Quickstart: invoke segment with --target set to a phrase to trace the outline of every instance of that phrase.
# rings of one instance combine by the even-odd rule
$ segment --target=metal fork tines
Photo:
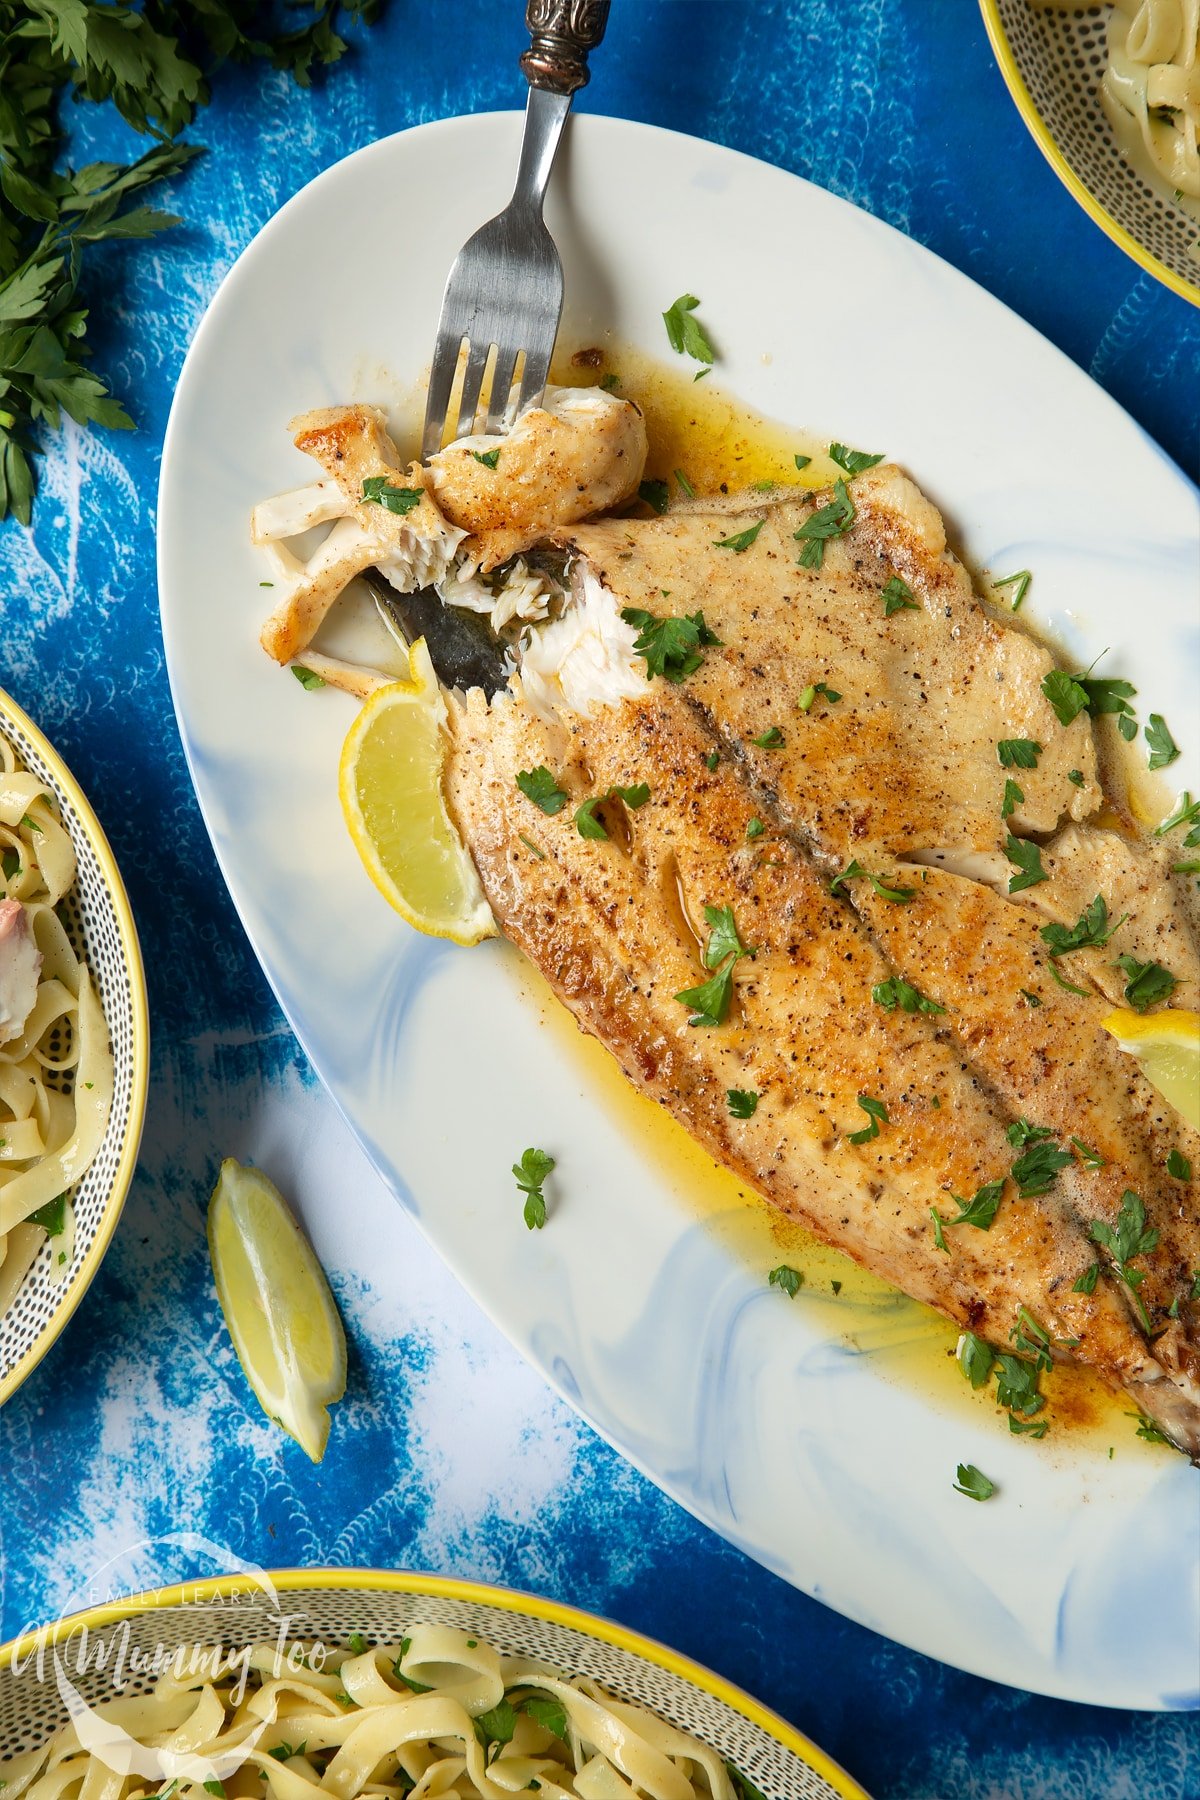
[[[587,54],[601,40],[607,20],[608,0],[530,0],[526,11],[533,42],[521,62],[530,83],[518,175],[509,205],[467,240],[448,277],[435,346],[422,439],[422,457],[433,455],[445,441],[460,362],[463,370],[454,438],[472,432],[490,368],[484,419],[484,431],[495,435],[511,415],[540,400],[545,388],[563,304],[563,277],[560,257],[542,218],[545,192],[574,91],[588,81]]]

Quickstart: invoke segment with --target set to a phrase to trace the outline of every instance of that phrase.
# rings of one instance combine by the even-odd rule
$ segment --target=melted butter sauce
[[[963,1416],[989,1410],[1006,1435],[1005,1413],[994,1402],[995,1383],[974,1392],[956,1365],[957,1327],[865,1270],[775,1209],[707,1154],[666,1111],[631,1086],[607,1051],[578,1027],[535,968],[512,952],[519,979],[554,1041],[554,1052],[578,1069],[581,1086],[626,1137],[632,1138],[683,1206],[765,1283],[773,1267],[788,1262],[805,1278],[795,1302],[779,1296],[780,1305],[818,1305],[843,1342],[870,1358],[883,1378],[915,1390],[941,1411]],[[550,378],[560,385],[597,386],[607,373],[619,377],[614,392],[637,403],[646,418],[650,447],[646,475],[668,481],[673,499],[679,490],[674,471],[681,470],[698,496],[708,496],[760,482],[813,489],[828,485],[842,472],[828,457],[826,446],[756,413],[720,388],[713,376],[695,383],[691,363],[669,368],[638,351],[607,342],[557,356]],[[1030,1452],[1050,1456],[1069,1433],[1070,1447],[1096,1457],[1166,1453],[1136,1438],[1130,1400],[1113,1392],[1091,1369],[1058,1366],[1040,1380],[1047,1404],[1037,1416],[1050,1424],[1045,1440],[1030,1440]],[[1131,822],[1114,813],[1112,824],[1128,832]],[[796,454],[812,459],[802,472],[796,468]]]

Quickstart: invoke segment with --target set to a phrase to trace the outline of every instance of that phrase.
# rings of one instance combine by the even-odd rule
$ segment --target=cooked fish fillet
[[[1191,1284],[1200,1261],[1197,1188],[1164,1172],[1171,1147],[1200,1167],[1200,1144],[1102,1031],[1117,953],[1160,957],[1178,978],[1177,1004],[1196,1003],[1196,942],[1186,903],[1147,848],[1087,822],[1103,803],[1089,718],[1061,726],[1040,688],[1054,661],[1031,636],[988,618],[947,548],[939,515],[896,469],[878,469],[854,482],[855,523],[826,544],[821,569],[798,568],[795,533],[813,512],[813,498],[744,496],[745,516],[725,505],[646,521],[610,520],[572,530],[577,580],[624,606],[679,616],[701,611],[716,642],[678,686],[658,677],[618,704],[540,715],[521,698],[455,708],[447,796],[502,928],[537,964],[578,1019],[719,1160],[826,1241],[1003,1349],[1023,1307],[1054,1340],[1054,1355],[1093,1364],[1194,1455],[1200,1454],[1200,1372]],[[676,996],[704,981],[705,907],[730,907],[752,956],[737,961],[729,1019],[708,1028]],[[1076,951],[1062,960],[1076,995],[1055,983],[1039,928],[1049,916],[1069,925],[1107,883],[1111,922],[1130,911],[1108,947]],[[1009,1174],[1018,1151],[1006,1134],[1021,1120],[1079,1154],[1025,1199]],[[1159,1244],[1117,1268],[1092,1227],[1117,1227],[1129,1192],[1139,1196]],[[1001,1179],[1006,1186],[989,1230],[958,1225],[939,1248],[930,1209],[952,1219],[954,1200]],[[1046,881],[1010,897],[1009,832],[1047,836]],[[1024,799],[1005,821],[997,741],[1024,737],[1040,745],[1036,768],[1015,770]],[[644,806],[602,801],[607,839],[582,838],[572,816],[581,802],[643,781],[652,789]],[[557,815],[542,816],[515,778],[544,763],[570,796]],[[887,1011],[872,989],[901,976],[944,1012]],[[832,896],[830,880],[853,860],[912,898],[891,901],[860,876]],[[730,1116],[727,1089],[753,1089],[761,1098],[751,1119]],[[896,575],[915,604],[886,614],[881,591]],[[800,693],[820,681],[841,697],[797,710]],[[874,1135],[852,1143],[868,1124],[863,1096],[887,1109]],[[761,519],[744,552],[717,543]]]

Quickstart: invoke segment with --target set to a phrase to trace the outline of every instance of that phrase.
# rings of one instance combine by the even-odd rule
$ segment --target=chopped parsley
[[[996,592],[1009,587],[1014,589],[1011,606],[1013,612],[1019,609],[1026,595],[1032,578],[1030,570],[1022,570],[1008,576],[994,580],[991,585]]]
[[[981,1503],[991,1498],[996,1491],[995,1484],[973,1464],[958,1463],[956,1472],[957,1478],[954,1484],[955,1491]]]
[[[738,553],[744,552],[754,543],[766,520],[760,520],[738,533],[713,541],[713,547],[723,548]]]
[[[535,841],[523,833],[518,833],[519,839],[529,850],[536,860],[546,860],[546,854]]]
[[[561,811],[567,800],[567,794],[558,784],[555,778],[544,765],[539,765],[535,769],[520,771],[515,779],[518,787],[545,815],[552,816]]]
[[[1017,1305],[1017,1320],[1009,1334],[1019,1353],[1032,1360],[1036,1370],[1049,1370],[1053,1367],[1050,1351],[1050,1336],[1023,1305]]]
[[[710,935],[703,952],[704,966],[716,971],[709,981],[679,992],[673,997],[693,1010],[688,1026],[713,1028],[722,1024],[726,1018],[732,994],[734,965],[743,957],[754,957],[756,951],[742,944],[731,907],[705,906],[705,916],[710,928]]]
[[[1082,788],[1085,782],[1084,776],[1081,770],[1077,769],[1070,769],[1067,777],[1070,782],[1076,786]]]
[[[719,765],[720,757],[719,751],[715,749],[705,755],[704,759],[705,765],[710,772],[714,772]]]
[[[797,471],[802,471],[811,465],[812,459],[810,456],[796,453],[793,460]]]
[[[1168,1174],[1174,1179],[1184,1182],[1189,1182],[1192,1177],[1192,1167],[1189,1159],[1180,1152],[1177,1148],[1173,1148],[1168,1154],[1166,1166]]]
[[[954,1218],[940,1220],[943,1226],[950,1227],[968,1224],[983,1231],[989,1230],[994,1220],[1003,1194],[1004,1182],[1002,1178],[980,1186],[970,1201],[952,1192],[950,1196],[961,1210]]]
[[[1014,894],[1049,879],[1042,865],[1040,847],[1031,841],[1017,838],[1009,832],[1005,844],[1005,852],[1007,859],[1017,867],[1018,873],[1010,878],[1008,886],[1009,895]]]
[[[884,453],[874,454],[853,450],[837,442],[829,444],[829,457],[849,475],[853,477],[882,462],[884,458]]]
[[[368,1648],[368,1641],[363,1633],[355,1631],[349,1634],[348,1641],[348,1647],[354,1655],[364,1654]]]
[[[1040,928],[1040,935],[1054,957],[1085,948],[1102,947],[1128,918],[1128,913],[1113,924],[1109,923],[1107,904],[1101,895],[1097,894],[1070,929],[1056,922]]]
[[[604,796],[595,796],[583,802],[575,811],[574,820],[578,832],[581,837],[592,840],[607,839],[608,833],[602,821],[595,816],[595,808],[602,803]]]
[[[1139,1412],[1127,1415],[1138,1420],[1135,1435],[1139,1438],[1149,1443],[1170,1446],[1172,1442],[1148,1416]]]
[[[999,764],[1002,768],[1009,769],[1014,768],[1035,769],[1042,750],[1041,744],[1028,738],[998,740],[996,745]]]
[[[1072,1291],[1090,1296],[1095,1290],[1100,1272],[1100,1266],[1098,1262],[1092,1262],[1076,1280],[1073,1284]]]
[[[921,994],[919,990],[898,975],[872,987],[872,1001],[890,1011],[898,1007],[906,1013],[944,1014],[945,1008]]]
[[[792,535],[803,544],[799,565],[811,569],[820,569],[823,565],[825,544],[830,539],[843,535],[851,529],[856,517],[856,510],[843,478],[838,478],[834,484],[835,500],[816,510]]]
[[[382,506],[392,514],[403,517],[412,512],[421,502],[424,496],[424,489],[397,486],[389,482],[386,476],[376,476],[363,479],[362,492],[364,501]]]
[[[807,714],[813,706],[818,696],[822,696],[831,704],[837,704],[842,698],[841,693],[831,688],[823,681],[804,687],[797,701],[797,707],[800,712]]]
[[[1177,985],[1176,978],[1158,962],[1141,963],[1131,956],[1125,955],[1116,959],[1116,963],[1127,977],[1124,996],[1131,1007],[1138,1012],[1143,1012],[1160,1001],[1168,999]]]
[[[1154,830],[1154,836],[1162,836],[1179,826],[1187,825],[1196,827],[1183,841],[1186,848],[1200,843],[1200,800],[1193,802],[1188,792],[1184,791],[1178,798],[1172,811]]]
[[[889,884],[860,865],[856,860],[852,860],[847,866],[830,884],[829,892],[835,897],[847,882],[862,877],[867,878],[876,892],[881,898],[897,904],[905,904],[915,897],[916,889]]]
[[[1117,719],[1117,727],[1122,738],[1127,742],[1132,742],[1137,734],[1137,725],[1136,718],[1130,713],[1123,713]]]
[[[1097,1151],[1091,1148],[1076,1136],[1072,1136],[1071,1143],[1079,1154],[1080,1160],[1085,1168],[1095,1171],[1107,1166],[1107,1158]]]
[[[471,451],[473,458],[479,463],[493,472],[497,467],[501,451],[501,446],[486,452]]]
[[[1039,1391],[1039,1367],[1019,1355],[999,1351],[996,1356],[997,1372],[996,1402],[1010,1412],[1029,1418],[1045,1406],[1045,1396]]]
[[[766,828],[762,820],[757,817],[752,817],[749,821],[746,828],[746,839],[752,840],[762,835]]]
[[[326,684],[324,679],[311,669],[302,665],[292,664],[292,672],[294,676],[305,690],[311,691],[323,688]]]
[[[914,597],[913,592],[907,583],[897,575],[891,575],[882,590],[885,617],[891,617],[898,611],[903,609],[920,610],[919,604]]]
[[[743,1120],[751,1118],[757,1110],[760,1097],[758,1093],[752,1090],[729,1089],[726,1095],[729,1112],[735,1118]]]
[[[1053,1134],[1049,1129],[1031,1125],[1023,1116],[1006,1127],[1006,1136],[1009,1143],[1013,1148],[1021,1148],[1030,1143],[1051,1138]]]
[[[1128,1289],[1144,1329],[1149,1332],[1151,1328],[1150,1320],[1137,1290],[1145,1277],[1145,1271],[1131,1267],[1133,1259],[1150,1255],[1158,1245],[1160,1234],[1157,1228],[1147,1228],[1144,1203],[1134,1191],[1128,1189],[1124,1192],[1115,1228],[1100,1220],[1093,1220],[1090,1227],[1090,1238],[1110,1252],[1115,1272]]]
[[[1090,672],[1073,677],[1086,693],[1089,712],[1094,716],[1109,714],[1131,717],[1133,712],[1128,700],[1137,693],[1136,688],[1126,680],[1107,678],[1093,678]]]
[[[763,733],[753,738],[751,742],[759,748],[770,749],[783,748],[785,740],[780,727],[772,726]]]
[[[495,1707],[474,1716],[474,1727],[483,1749],[487,1751],[492,1745],[501,1746],[511,1742],[516,1729],[517,1717],[515,1709],[508,1700],[502,1698]]]
[[[970,1331],[964,1331],[960,1337],[957,1353],[957,1359],[960,1369],[975,1391],[984,1386],[988,1380],[995,1362],[995,1355],[990,1345]]]
[[[669,505],[669,490],[666,482],[659,479],[646,479],[639,484],[638,493],[640,499],[647,504],[658,514],[665,514]]]
[[[1021,1421],[1011,1411],[1008,1416],[1008,1422],[1010,1434],[1019,1435],[1028,1435],[1037,1440],[1043,1439],[1049,1428],[1049,1421],[1045,1419],[1037,1419]]]
[[[676,467],[674,471],[674,477],[681,492],[688,498],[695,498],[696,490],[683,470]]]
[[[683,294],[662,315],[671,347],[676,353],[686,355],[699,362],[711,366],[715,360],[715,351],[702,326],[695,316],[695,311],[701,302],[695,295]]]
[[[50,1239],[63,1235],[65,1228],[66,1193],[57,1196],[29,1215],[28,1222],[44,1229]]]
[[[658,675],[674,683],[680,683],[700,666],[705,648],[719,646],[722,641],[706,626],[702,611],[683,617],[660,617],[640,608],[622,608],[622,618],[640,633],[633,648],[646,659],[648,680]]]
[[[1023,804],[1025,797],[1024,792],[1016,782],[1010,777],[1005,780],[1001,809],[1001,816],[1005,821],[1012,816],[1017,806]]]
[[[855,1145],[861,1145],[879,1136],[879,1122],[890,1123],[888,1112],[885,1104],[869,1096],[861,1094],[857,1096],[857,1104],[868,1116],[868,1125],[859,1131],[848,1134],[848,1141]]]
[[[543,1190],[545,1181],[556,1165],[556,1159],[539,1148],[528,1148],[523,1153],[519,1162],[511,1167],[518,1187],[526,1196],[523,1212],[525,1223],[530,1230],[543,1228],[546,1222],[547,1207]]]
[[[1088,694],[1084,687],[1074,678],[1062,671],[1055,670],[1046,675],[1041,684],[1042,692],[1050,703],[1060,723],[1065,727],[1070,725],[1078,715],[1088,709]]]
[[[520,1710],[542,1729],[566,1742],[568,1734],[568,1721],[565,1707],[556,1698],[534,1695],[526,1698]]]
[[[1043,1003],[1041,997],[1036,993],[1023,988],[1018,990],[1028,1006],[1032,1008],[1040,1007]]]
[[[1037,1141],[1031,1141],[1013,1163],[1011,1173],[1017,1185],[1019,1197],[1023,1199],[1040,1197],[1048,1192],[1057,1180],[1059,1171],[1074,1161],[1071,1151],[1062,1151],[1052,1142],[1041,1135]]]
[[[794,1298],[804,1280],[803,1273],[789,1265],[781,1264],[771,1271],[768,1277],[769,1285],[778,1286],[789,1298]]]
[[[1048,965],[1050,974],[1057,985],[1062,989],[1080,997],[1088,997],[1088,990],[1070,982],[1060,972],[1052,957]]]

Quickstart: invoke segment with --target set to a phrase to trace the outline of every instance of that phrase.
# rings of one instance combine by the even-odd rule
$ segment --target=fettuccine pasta
[[[52,1275],[59,1282],[70,1272],[74,1247],[74,1215],[69,1193],[88,1169],[103,1140],[113,1097],[113,1063],[104,1016],[88,970],[77,956],[57,909],[77,877],[74,848],[56,810],[53,792],[19,764],[11,743],[0,733],[0,908],[26,939],[32,933],[26,961],[36,972],[36,990],[29,1013],[14,1026],[16,1036],[0,1032],[0,1318],[9,1307],[48,1236],[53,1240]]]
[[[231,1800],[264,1795],[274,1800],[355,1800],[360,1794],[412,1800],[501,1800],[530,1791],[547,1800],[739,1800],[755,1791],[710,1747],[643,1708],[617,1700],[588,1678],[575,1680],[534,1661],[506,1656],[458,1628],[416,1624],[400,1643],[369,1647],[357,1637],[344,1649],[260,1643],[230,1657],[211,1647],[189,1647],[176,1653],[149,1696],[108,1701],[59,1731],[44,1748],[0,1765],[5,1800],[53,1800],[81,1794],[88,1800],[137,1800],[144,1795],[199,1800],[221,1792]],[[123,1772],[155,1764],[155,1777]]]
[[[1200,0],[1115,0],[1108,27],[1108,61],[1098,96],[1117,137],[1134,165],[1150,176],[1193,216],[1200,218]],[[1079,0],[1036,0],[1044,9],[1079,10]]]

